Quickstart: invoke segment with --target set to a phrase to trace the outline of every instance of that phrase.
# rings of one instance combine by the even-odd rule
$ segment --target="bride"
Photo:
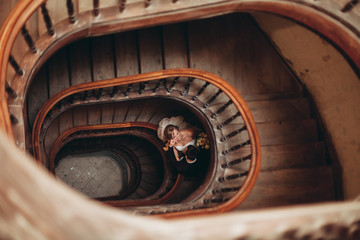
[[[176,116],[178,117],[166,118],[160,121],[158,130],[158,134],[159,138],[168,143],[168,146],[173,149],[173,152],[176,159],[179,162],[185,158],[186,162],[190,164],[196,162],[197,148],[195,142],[196,130],[193,128],[189,128],[184,120],[182,116]]]

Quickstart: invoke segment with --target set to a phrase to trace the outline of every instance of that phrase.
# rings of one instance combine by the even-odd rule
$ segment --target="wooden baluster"
[[[211,115],[211,117],[212,119],[219,115],[221,113],[231,104],[232,104],[232,100],[230,100],[220,108],[214,113]]]
[[[230,123],[238,117],[241,116],[240,112],[237,113],[231,117],[229,118],[224,122],[217,127],[218,130],[220,130],[226,125]]]
[[[206,82],[198,92],[192,99],[192,101],[195,101],[203,92],[207,87],[208,86],[211,84],[208,82]]]
[[[245,171],[247,172],[234,174],[224,177],[222,177],[218,178],[219,183],[220,182],[223,182],[228,180],[232,180],[238,178],[244,177],[244,176],[248,175],[248,171]]]
[[[212,190],[213,195],[214,194],[221,193],[225,193],[237,191],[241,188],[239,187],[230,187],[226,188],[216,189]]]
[[[14,124],[18,123],[18,119],[12,114],[10,112],[10,119],[12,124]]]
[[[156,85],[153,90],[154,94],[155,93],[159,90],[161,84],[164,80],[165,79],[162,79],[158,80],[158,81]]]
[[[141,82],[139,86],[139,94],[142,94],[145,89],[146,85],[148,82],[149,81],[144,81],[146,82]]]
[[[203,107],[204,109],[208,108],[209,105],[222,93],[222,91],[220,88],[217,93],[210,98],[209,100],[206,104],[205,103]]]
[[[225,202],[229,200],[228,198],[215,198],[213,199],[206,199],[204,200],[204,204],[213,203],[221,203]]]
[[[88,96],[89,94],[88,90],[87,90],[83,92],[83,100],[86,101],[87,101]]]
[[[98,91],[97,96],[96,94],[96,99],[99,100],[101,98],[103,90],[103,88],[100,88]]]
[[[170,86],[167,90],[167,92],[171,92],[173,89],[176,83],[179,78],[180,77],[175,77]]]
[[[232,132],[224,137],[221,138],[220,141],[223,142],[229,139],[230,138],[235,136],[248,128],[246,126],[245,124],[243,127],[239,129]]]
[[[151,0],[145,0],[145,8],[149,7],[151,4]]]
[[[37,51],[35,44],[35,43],[32,38],[29,34],[28,30],[27,30],[25,25],[24,25],[21,30],[21,33],[25,40],[27,44],[33,53],[36,53]]]
[[[233,160],[228,163],[226,163],[221,165],[222,168],[226,168],[237,164],[243,162],[247,160],[251,160],[251,154],[248,154],[250,155],[244,157]]]
[[[48,11],[46,7],[46,3],[43,3],[41,6],[41,10],[45,24],[48,31],[49,35],[53,36],[54,35],[54,31],[51,19],[49,15]]]
[[[184,89],[181,93],[181,97],[182,96],[187,93],[188,93],[192,82],[193,82],[194,78],[189,78],[188,82]]]
[[[125,10],[126,4],[126,0],[120,0],[120,4],[119,8],[120,12],[123,12]]]
[[[69,18],[70,23],[75,23],[76,19],[75,14],[73,1],[71,0],[67,0],[66,4],[67,6]]]
[[[99,0],[93,0],[93,12],[94,16],[98,16],[99,14]]]
[[[22,69],[21,69],[19,65],[13,57],[11,54],[9,57],[9,61],[11,65],[15,71],[19,76],[22,76],[24,73]]]
[[[113,88],[112,92],[110,96],[112,99],[118,92],[118,86],[116,86],[114,87]]]
[[[341,12],[347,12],[353,9],[357,3],[358,4],[360,1],[360,0],[352,0],[346,4],[341,10]]]
[[[5,89],[9,96],[13,98],[16,98],[17,97],[17,93],[11,88],[7,81],[5,83]]]
[[[129,84],[124,94],[125,97],[129,95],[127,94],[130,92],[131,88],[133,85],[134,84]]]
[[[246,171],[246,172],[234,174],[224,177],[219,177],[218,180],[219,182],[223,182],[228,180],[232,180],[238,178],[243,177],[248,175],[248,171]]]
[[[228,149],[224,151],[222,151],[222,155],[225,155],[232,152],[237,150],[247,145],[251,144],[251,141],[249,140],[247,141],[242,143],[234,146],[229,149]]]

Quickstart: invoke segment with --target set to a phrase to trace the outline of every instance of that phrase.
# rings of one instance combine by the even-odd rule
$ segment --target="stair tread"
[[[256,125],[259,133],[261,145],[273,145],[301,143],[315,142],[318,141],[317,128],[316,121],[313,119],[307,119],[303,120],[286,121],[284,122],[280,121],[276,122],[258,123]]]
[[[320,166],[325,164],[325,146],[323,142],[313,142],[315,143],[297,144],[278,145],[270,146],[261,146],[261,170],[271,170],[293,168],[316,166]],[[227,156],[227,163],[240,158],[246,156],[250,153],[250,147],[244,147],[244,148]],[[233,165],[232,168],[236,168],[241,167],[241,163],[235,165]]]
[[[254,118],[255,122],[265,122],[276,121],[283,120],[281,121],[290,120],[296,120],[307,119],[311,117],[310,112],[308,98],[292,98],[290,99],[264,100],[256,101],[248,101],[247,104]]]
[[[314,203],[316,202],[331,201],[335,200],[335,196],[333,182],[333,177],[331,167],[327,166],[321,166],[317,167],[292,169],[286,169],[270,171],[261,171],[253,189],[248,197],[237,209],[251,209],[290,205],[295,204]]]
[[[257,94],[246,94],[242,95],[242,96],[245,101],[264,100],[269,100],[284,99],[300,97],[303,95],[299,92],[279,92],[277,93],[273,93],[263,94],[265,93]]]

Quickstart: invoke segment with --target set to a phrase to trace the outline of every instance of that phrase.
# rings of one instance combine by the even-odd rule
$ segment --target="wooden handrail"
[[[13,140],[13,134],[11,126],[10,115],[8,109],[7,101],[5,91],[5,86],[7,70],[8,60],[10,56],[11,49],[19,32],[24,25],[27,20],[38,8],[46,0],[34,0],[30,1],[19,1],[16,6],[11,12],[1,28],[0,37],[0,85],[1,107],[2,111],[0,111],[0,128]]]
[[[32,138],[34,155],[37,160],[41,162],[40,150],[40,137],[42,124],[50,110],[59,102],[67,97],[80,92],[92,90],[100,88],[106,88],[143,82],[181,76],[199,79],[210,83],[215,86],[228,96],[240,113],[247,127],[248,132],[251,144],[250,148],[251,148],[252,157],[248,176],[239,191],[231,199],[216,207],[207,209],[185,211],[181,213],[181,215],[192,214],[200,214],[214,212],[223,212],[231,210],[243,201],[250,192],[255,183],[258,174],[260,170],[260,162],[261,156],[259,136],[252,116],[244,101],[236,90],[227,82],[218,76],[201,70],[191,69],[173,69],[169,70],[165,70],[123,77],[76,85],[68,88],[58,93],[48,100],[43,106],[35,119]],[[178,216],[180,213],[169,213],[168,216]]]
[[[274,0],[270,1],[257,0],[251,1],[234,0],[228,1],[220,0],[213,3],[198,3],[190,1],[184,3],[178,6],[181,11],[179,11],[170,4],[162,4],[158,11],[156,7],[152,9],[148,16],[146,12],[132,11],[132,10],[120,15],[114,14],[114,11],[109,11],[111,7],[101,13],[108,15],[104,18],[100,17],[87,26],[83,26],[84,32],[71,40],[82,37],[117,31],[122,31],[147,26],[149,23],[148,18],[152,18],[151,24],[162,24],[176,21],[182,21],[227,12],[259,11],[272,13],[291,18],[311,28],[330,39],[342,49],[353,62],[355,67],[360,68],[360,53],[358,50],[360,47],[360,30],[357,24],[358,16],[355,12],[350,11],[346,11],[346,16],[341,12],[337,3],[332,2],[325,4],[313,4],[307,1],[298,1],[295,3],[289,0],[285,1]],[[0,104],[1,108],[0,117],[0,126],[12,139],[14,138],[4,86],[6,80],[7,64],[11,49],[19,32],[29,18],[47,0],[23,0],[18,2],[16,6],[9,15],[1,30],[0,41],[1,48],[0,51]],[[35,73],[38,66],[37,64],[44,62],[38,60],[44,56],[48,57],[52,53],[57,49],[67,43],[66,39],[70,37],[75,29],[73,27],[67,34],[63,34],[59,37],[55,35],[52,43],[48,41],[44,50],[30,64],[27,60],[27,68],[24,76],[19,77],[22,83],[17,79],[15,85],[20,84],[19,99],[16,104],[24,104],[25,82],[33,76],[28,72]],[[124,24],[114,24],[116,19]],[[113,14],[114,18],[107,18],[109,14]],[[303,18],[304,15],[312,15],[308,18]],[[188,11],[189,14],[182,14],[183,11]],[[112,27],[103,27],[107,24]],[[91,18],[86,18],[89,22]],[[51,46],[52,51],[48,51]]]

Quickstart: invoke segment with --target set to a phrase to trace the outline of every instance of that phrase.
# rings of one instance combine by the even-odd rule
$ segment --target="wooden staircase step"
[[[295,91],[293,92],[288,91],[286,92],[281,92],[269,93],[263,94],[265,93],[257,94],[243,94],[242,96],[245,101],[251,101],[270,100],[276,100],[281,99],[294,98],[301,97],[303,93]]]
[[[308,119],[304,120],[290,121],[282,122],[282,121],[266,123],[256,123],[260,138],[260,142],[262,146],[269,145],[293,144],[298,143],[305,143],[314,142],[318,141],[317,127],[315,119]]]
[[[252,191],[246,200],[241,205],[237,207],[237,210],[251,209],[255,209],[271,207],[310,203],[329,201],[335,200],[333,177],[331,167],[327,166],[321,166],[319,167],[292,169],[287,169],[271,171],[266,171],[260,172],[259,177]]]
[[[260,122],[280,121],[296,120],[307,119],[311,118],[309,106],[309,102],[307,98],[292,98],[290,99],[269,100],[253,101],[248,101],[247,104],[254,118],[255,122]]]
[[[326,164],[325,148],[325,144],[322,142],[313,142],[315,143],[297,144],[280,145],[268,146],[262,146],[261,151],[261,171],[275,170],[293,168],[297,168],[317,166],[321,166]],[[249,147],[245,147],[235,152],[230,154],[226,158],[226,163],[230,163],[244,157],[248,156],[251,152]],[[244,162],[246,165],[246,161],[237,164],[231,165],[231,168],[237,169],[239,168],[243,168]]]
[[[271,170],[292,168],[296,168],[325,165],[325,147],[323,142],[314,142],[316,143],[299,144],[295,144],[272,146],[262,146],[262,156],[261,171],[267,170]]]

